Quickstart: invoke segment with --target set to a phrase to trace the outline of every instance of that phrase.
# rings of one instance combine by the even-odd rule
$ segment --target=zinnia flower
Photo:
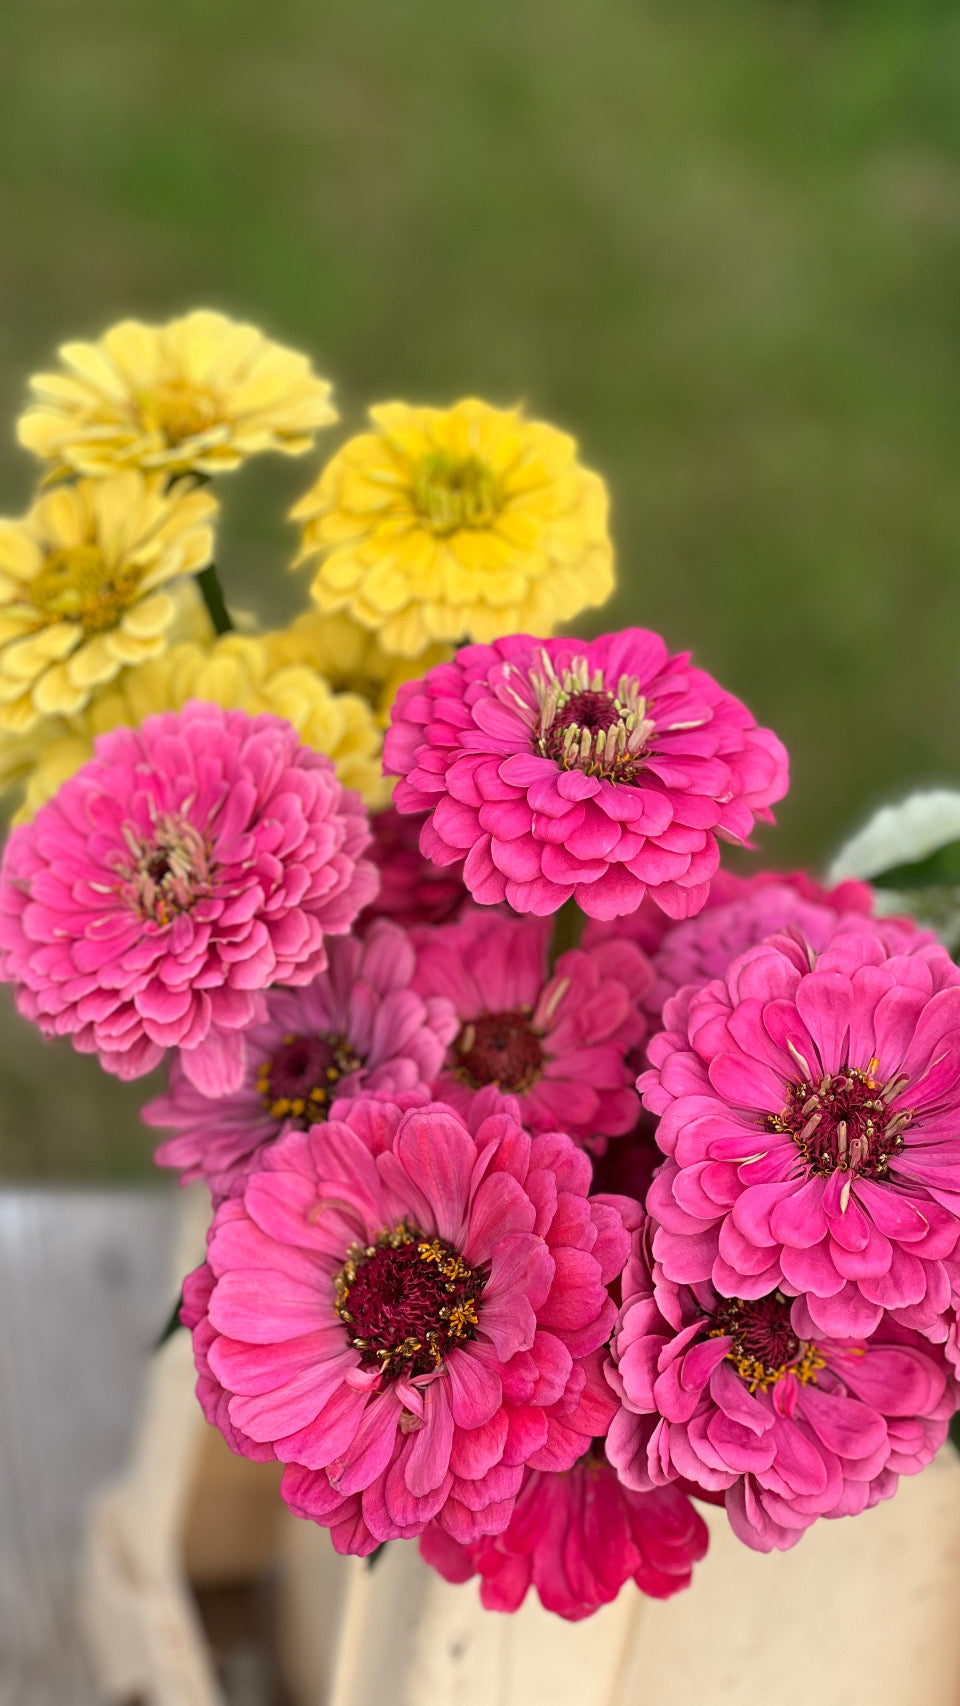
[[[29,381],[35,398],[17,422],[18,441],[38,456],[86,474],[103,475],[125,467],[214,474],[235,468],[248,456],[271,450],[297,456],[311,448],[317,430],[337,419],[329,383],[313,374],[308,357],[267,339],[256,327],[207,310],[197,310],[159,327],[128,319],[111,327],[97,343],[69,342],[59,349],[65,372],[37,374]]]
[[[210,1100],[193,1086],[175,1058],[171,1064],[169,1091],[143,1108],[145,1123],[177,1132],[155,1152],[157,1164],[180,1169],[183,1181],[205,1178],[215,1199],[242,1193],[247,1176],[261,1164],[264,1149],[289,1129],[304,1129],[325,1119],[333,1102],[360,1094],[394,1100],[409,1097],[426,1104],[449,1042],[459,1028],[452,1004],[438,996],[424,1000],[410,988],[416,957],[404,931],[383,919],[372,926],[362,942],[351,936],[328,942],[328,967],[304,987],[272,989],[266,997],[266,1018],[246,1030],[244,1079],[237,1091]]]
[[[34,818],[11,833],[0,869],[0,978],[15,985],[18,1008],[47,1035],[69,1035],[80,1052],[97,1052],[106,1069],[130,1079],[151,1070],[168,1047],[179,1047],[185,1070],[199,1087],[216,1095],[236,1084],[243,1070],[242,1031],[258,1016],[257,995],[274,982],[306,983],[326,964],[325,934],[344,934],[376,885],[375,870],[360,858],[370,837],[361,802],[337,782],[330,760],[301,746],[289,723],[194,702],[179,713],[148,718],[140,730],[119,729],[97,741],[96,754]]]
[[[453,649],[447,645],[433,644],[415,659],[399,657],[384,648],[379,635],[360,625],[345,613],[325,614],[313,608],[300,614],[282,630],[274,630],[266,638],[272,665],[303,664],[318,672],[336,690],[347,689],[364,697],[374,710],[378,723],[385,727],[398,688],[403,682],[420,676],[425,669],[450,658]]]
[[[550,914],[572,897],[590,917],[608,919],[635,912],[647,892],[672,919],[690,916],[702,907],[718,862],[717,835],[745,841],[756,817],[771,820],[769,806],[787,791],[786,751],[771,732],[758,728],[744,707],[683,656],[670,658],[659,636],[632,628],[591,642],[563,639],[538,643],[526,635],[464,650],[398,691],[384,748],[384,769],[400,777],[393,800],[403,813],[432,812],[421,834],[421,850],[439,865],[464,860],[464,879],[473,896],[484,905],[507,900],[516,911]]]
[[[303,744],[328,755],[343,786],[356,789],[367,806],[383,805],[387,791],[380,765],[382,737],[370,707],[358,693],[334,692],[325,680],[307,665],[280,665],[274,662],[271,633],[253,636],[230,632],[211,642],[186,641],[170,647],[161,657],[123,672],[108,687],[97,692],[80,715],[67,718],[49,718],[38,724],[27,741],[0,743],[0,776],[27,775],[26,794],[13,822],[27,821],[92,755],[96,736],[119,726],[140,726],[147,716],[166,710],[180,710],[189,700],[200,699],[252,714],[268,711],[292,724]]]
[[[168,642],[177,611],[168,583],[203,568],[210,560],[214,540],[210,523],[218,508],[210,494],[175,487],[165,494],[162,482],[130,471],[107,480],[84,480],[47,491],[21,520],[0,520],[0,727],[21,732],[31,730],[44,715],[73,714],[83,710],[95,688],[113,679],[123,668],[157,656]]]
[[[846,882],[834,890],[821,889],[802,873],[780,877],[775,873],[761,873],[751,879],[734,879],[726,873],[717,874],[704,910],[694,918],[679,922],[666,931],[651,960],[656,978],[645,1000],[646,1010],[658,1018],[667,1000],[686,984],[702,985],[724,974],[733,959],[777,932],[799,934],[815,951],[824,948],[845,914],[863,916],[872,913],[872,893],[865,884]],[[731,894],[726,902],[714,897],[718,888]],[[904,924],[904,939],[913,935],[913,925]]]
[[[295,1513],[329,1526],[338,1551],[368,1553],[382,1540],[418,1535],[434,1517],[461,1542],[507,1526],[526,1468],[568,1469],[606,1428],[615,1407],[599,1363],[617,1311],[606,1288],[618,1276],[630,1246],[623,1215],[636,1219],[625,1201],[588,1198],[590,1163],[563,1134],[528,1136],[512,1111],[479,1114],[473,1133],[442,1103],[410,1110],[362,1098],[335,1104],[326,1123],[288,1134],[266,1151],[243,1194],[220,1205],[211,1228],[207,1261],[185,1284],[184,1320],[195,1329],[202,1404],[236,1451],[276,1457],[286,1465],[280,1492]]]
[[[518,410],[502,411],[468,398],[447,411],[389,403],[370,410],[374,430],[347,441],[291,513],[305,524],[299,561],[320,558],[311,593],[322,612],[345,611],[378,633],[386,650],[414,658],[436,641],[491,640],[518,630],[544,635],[588,606],[602,604],[613,590],[612,549],[607,529],[607,494],[601,477],[579,466],[575,440],[543,423],[525,421]]]
[[[723,1296],[707,1281],[678,1286],[664,1279],[660,1265],[648,1267],[648,1228],[635,1231],[632,1254],[622,1280],[623,1300],[606,1373],[624,1405],[608,1431],[607,1453],[625,1484],[640,1491],[682,1478],[687,1485],[725,1494],[725,1507],[735,1534],[760,1552],[792,1547],[816,1518],[856,1514],[895,1493],[899,1476],[920,1471],[944,1441],[959,1392],[939,1348],[885,1316],[873,1336],[858,1342],[831,1339],[806,1323],[798,1326],[790,1298],[775,1290],[750,1298]]]
[[[420,820],[404,817],[391,807],[375,814],[371,819],[373,838],[370,854],[380,874],[380,890],[366,911],[365,917],[383,916],[403,925],[445,923],[451,920],[464,904],[468,893],[456,868],[435,866],[419,852]]]
[[[583,1619],[616,1598],[624,1583],[632,1578],[642,1592],[663,1599],[690,1585],[693,1565],[705,1556],[709,1538],[706,1525],[683,1490],[672,1485],[637,1493],[622,1484],[603,1455],[603,1442],[599,1440],[571,1471],[559,1474],[529,1473],[505,1531],[462,1547],[436,1523],[427,1528],[420,1541],[421,1554],[447,1581],[462,1582],[479,1572],[481,1601],[486,1609],[510,1613],[518,1610],[532,1584],[546,1609],[572,1621]]]
[[[418,960],[412,986],[426,997],[447,997],[453,1004],[460,1024],[437,1084],[437,1095],[466,1117],[473,1100],[488,1086],[519,1100],[521,1120],[530,1131],[562,1130],[591,1149],[603,1150],[607,1139],[630,1131],[640,1112],[634,1084],[647,1027],[638,1006],[653,977],[646,957],[631,943],[604,943],[587,952],[574,948],[560,955],[551,975],[549,968],[550,924],[539,918],[518,919],[470,905],[456,923],[412,930]]]
[[[802,1298],[818,1331],[839,1337],[872,1333],[886,1309],[910,1326],[927,1329],[949,1307],[960,1233],[960,971],[931,936],[908,925],[847,915],[820,953],[788,935],[776,937],[735,959],[724,977],[699,988],[686,988],[665,1005],[664,1031],[649,1044],[650,1069],[638,1081],[646,1107],[660,1117],[658,1143],[671,1159],[653,1181],[647,1203],[659,1222],[654,1249],[668,1280],[692,1283],[711,1280],[724,1296],[757,1298],[777,1289]]]

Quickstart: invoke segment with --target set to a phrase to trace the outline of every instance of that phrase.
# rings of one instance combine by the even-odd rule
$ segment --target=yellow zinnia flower
[[[325,467],[314,487],[296,504],[291,517],[305,524],[299,561],[320,558],[311,593],[322,612],[346,610],[362,625],[377,632],[384,650],[413,658],[434,641],[491,640],[516,631],[545,635],[587,606],[603,603],[613,589],[612,549],[607,529],[608,500],[603,480],[577,463],[575,440],[544,423],[524,421],[519,410],[501,411],[472,398],[446,411],[389,403],[370,410],[375,431],[350,439]]]
[[[159,711],[180,709],[189,699],[202,699],[255,714],[266,710],[291,722],[305,744],[329,755],[343,784],[356,789],[373,810],[387,804],[390,789],[382,778],[380,759],[382,736],[368,704],[356,693],[337,693],[313,670],[304,664],[275,664],[270,652],[271,635],[251,637],[230,633],[205,646],[190,641],[173,647],[160,658],[124,672],[93,699],[80,717],[48,719],[23,740],[0,736],[0,788],[26,778],[26,796],[13,821],[27,821],[92,754],[95,737],[118,726],[139,726],[147,716]]]
[[[72,715],[82,710],[94,689],[115,677],[122,668],[158,655],[169,642],[178,607],[167,583],[195,572],[210,562],[213,545],[211,522],[218,507],[206,491],[163,490],[163,480],[131,471],[106,479],[62,484],[42,495],[22,520],[0,520],[0,728],[26,732],[44,715]]]
[[[398,686],[452,655],[452,647],[434,644],[415,660],[399,658],[386,652],[376,635],[342,612],[327,616],[315,610],[305,612],[287,627],[264,636],[273,664],[305,664],[316,670],[335,688],[345,688],[362,695],[375,708],[380,726],[386,726]]]
[[[159,327],[128,319],[111,327],[97,343],[69,342],[59,349],[66,372],[37,374],[29,381],[35,397],[17,423],[19,442],[42,458],[82,472],[101,475],[123,466],[214,474],[237,467],[246,457],[272,449],[296,456],[310,448],[317,430],[337,419],[328,382],[314,374],[307,356],[268,340],[258,328],[208,310],[197,310]]]

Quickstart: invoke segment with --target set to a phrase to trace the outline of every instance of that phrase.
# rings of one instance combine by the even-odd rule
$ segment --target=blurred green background
[[[27,373],[47,364],[63,337],[92,335],[128,312],[159,318],[198,304],[225,308],[308,350],[337,384],[345,431],[357,430],[367,403],[390,396],[441,403],[468,392],[527,407],[571,429],[611,484],[621,589],[606,621],[654,625],[713,671],[789,744],[794,787],[764,848],[770,863],[818,862],[871,805],[920,782],[958,779],[960,742],[960,7],[934,0],[421,0],[32,0],[5,13],[0,88],[0,418],[13,421]],[[43,1044],[13,1016],[4,992],[0,1028],[0,1169],[39,1176],[142,1173],[151,1143],[135,1122],[145,1086],[121,1087],[67,1049]],[[305,589],[285,572],[294,536],[282,517],[316,463],[267,463],[224,481],[223,573],[230,595],[273,619],[292,610]],[[36,471],[6,432],[0,440],[0,511],[23,509]]]

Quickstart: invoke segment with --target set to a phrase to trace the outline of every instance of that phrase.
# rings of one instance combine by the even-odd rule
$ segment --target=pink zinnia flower
[[[660,1015],[667,1000],[686,984],[703,984],[723,975],[734,958],[777,932],[799,934],[816,951],[824,947],[836,929],[838,919],[848,915],[856,917],[872,914],[872,896],[865,884],[847,883],[834,892],[821,889],[816,899],[808,891],[818,887],[802,876],[778,880],[771,873],[743,882],[725,902],[713,898],[718,885],[715,878],[707,907],[698,916],[669,927],[652,959],[656,979],[644,1002],[651,1015]],[[915,927],[906,921],[902,927],[904,941],[914,934]],[[720,891],[732,888],[727,874]]]
[[[873,913],[873,893],[867,884],[851,880],[829,889],[802,871],[784,873],[764,871],[745,876],[720,869],[710,880],[707,897],[695,921],[672,922],[647,896],[634,913],[611,921],[587,919],[582,938],[583,947],[611,939],[636,941],[659,972],[662,955],[664,967],[644,1003],[649,1011],[659,1013],[666,998],[686,981],[706,981],[723,973],[732,958],[768,935],[795,922],[793,915],[804,904],[825,908],[835,917],[848,912]],[[703,932],[694,932],[694,923],[703,921]]]
[[[635,1083],[648,1026],[639,1005],[653,978],[648,961],[633,943],[604,943],[587,952],[575,948],[560,955],[551,975],[548,964],[551,922],[468,905],[458,923],[411,931],[418,958],[412,985],[422,996],[449,998],[460,1021],[435,1093],[466,1117],[477,1093],[489,1086],[519,1100],[521,1122],[532,1132],[562,1129],[594,1151],[603,1151],[607,1138],[629,1132],[640,1112]]]
[[[473,645],[399,689],[384,750],[384,770],[399,776],[394,801],[405,814],[432,810],[419,841],[425,856],[444,866],[464,859],[464,882],[481,904],[507,902],[520,913],[551,914],[572,896],[589,916],[607,920],[636,910],[647,891],[671,918],[687,917],[701,909],[718,862],[717,836],[744,842],[756,818],[771,819],[769,807],[787,791],[787,760],[783,746],[771,732],[758,728],[747,710],[685,656],[671,657],[657,635],[633,628],[595,640],[508,638],[489,646]]]
[[[128,1079],[157,1066],[166,1048],[179,1047],[185,1070],[200,1087],[216,1094],[238,1080],[242,1067],[242,1031],[257,1015],[256,995],[273,983],[306,983],[326,962],[325,933],[343,934],[376,888],[375,869],[361,858],[370,836],[360,797],[340,786],[329,758],[301,745],[291,725],[271,715],[250,716],[193,701],[180,712],[148,717],[139,729],[121,728],[99,738],[93,758],[29,822],[13,830],[0,869],[0,978],[15,985],[18,1008],[47,1035],[70,1035],[77,1050],[98,1053],[104,1068]]]
[[[762,1297],[775,1288],[802,1297],[819,1332],[854,1337],[874,1331],[886,1308],[907,1325],[928,1329],[950,1305],[960,1221],[960,971],[927,933],[900,923],[847,915],[819,954],[791,936],[777,936],[735,959],[722,980],[683,989],[664,1008],[665,1030],[648,1045],[651,1068],[638,1081],[647,1109],[661,1116],[656,1138],[670,1159],[651,1184],[648,1205],[660,1223],[654,1249],[668,1279],[688,1283],[711,1280],[724,1296]]]
[[[285,1462],[281,1493],[294,1512],[329,1526],[338,1550],[366,1554],[381,1540],[419,1534],[433,1518],[464,1543],[506,1526],[527,1467],[567,1470],[606,1428],[614,1408],[600,1360],[617,1311],[606,1289],[622,1270],[636,1213],[626,1200],[589,1198],[590,1163],[564,1134],[528,1136],[511,1110],[477,1108],[473,1133],[442,1103],[404,1112],[389,1103],[362,1098],[335,1105],[327,1123],[288,1134],[267,1150],[241,1197],[222,1203],[211,1227],[207,1263],[186,1282],[184,1320],[195,1330],[201,1402],[235,1449]]]
[[[157,1148],[157,1164],[179,1169],[184,1181],[204,1177],[215,1199],[242,1192],[247,1175],[260,1165],[263,1149],[290,1128],[304,1129],[324,1119],[333,1101],[362,1094],[412,1104],[428,1102],[448,1045],[459,1028],[452,1004],[441,997],[422,998],[409,987],[416,962],[407,933],[382,919],[373,924],[362,941],[349,937],[330,941],[328,968],[302,989],[275,989],[266,996],[267,1018],[246,1030],[244,1077],[239,1089],[216,1100],[204,1096],[191,1084],[175,1059],[171,1065],[169,1090],[142,1110],[146,1124],[173,1129],[178,1134]]]
[[[616,1598],[623,1584],[631,1578],[645,1594],[663,1599],[690,1585],[693,1565],[705,1556],[709,1539],[706,1525],[685,1493],[673,1485],[636,1493],[622,1484],[604,1456],[602,1440],[566,1474],[529,1472],[507,1528],[499,1535],[485,1537],[469,1546],[460,1545],[436,1523],[427,1528],[420,1541],[421,1555],[449,1581],[464,1582],[479,1571],[481,1602],[488,1611],[515,1612],[532,1584],[545,1608],[569,1620],[581,1620]]]
[[[380,891],[365,910],[363,918],[386,917],[402,925],[445,923],[454,917],[468,896],[459,869],[437,866],[423,856],[419,850],[420,832],[423,819],[404,817],[393,806],[370,817],[374,840],[369,852],[380,874]]]
[[[640,1491],[677,1480],[712,1493],[723,1492],[728,1517],[737,1536],[756,1550],[789,1549],[815,1519],[855,1514],[895,1493],[899,1475],[919,1472],[942,1444],[959,1394],[940,1349],[886,1317],[871,1338],[838,1341],[796,1324],[796,1306],[778,1290],[753,1298],[722,1296],[707,1282],[677,1286],[664,1279],[660,1266],[649,1267],[649,1228],[638,1228],[622,1283],[623,1300],[606,1373],[624,1405],[608,1431],[607,1453],[625,1484]]]

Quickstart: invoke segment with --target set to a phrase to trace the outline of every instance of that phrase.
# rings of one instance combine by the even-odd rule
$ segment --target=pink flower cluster
[[[133,1078],[170,1053],[168,1087],[143,1113],[166,1133],[157,1162],[209,1185],[215,1208],[205,1261],[183,1288],[204,1411],[238,1453],[283,1464],[282,1495],[293,1512],[328,1526],[339,1551],[369,1555],[384,1540],[419,1537],[423,1556],[452,1582],[479,1575],[484,1605],[512,1612],[531,1589],[563,1618],[588,1617],[630,1581],[661,1598],[686,1585],[708,1539],[692,1498],[723,1504],[736,1535],[759,1551],[792,1546],[813,1521],[861,1512],[931,1460],[960,1401],[960,971],[932,936],[905,920],[877,919],[865,884],[826,889],[803,874],[738,877],[718,872],[718,839],[744,842],[786,789],[786,753],[735,698],[645,630],[590,641],[514,638],[467,648],[399,691],[384,754],[398,807],[373,820],[285,722],[197,704],[100,739],[95,757],[8,843],[0,873],[0,971],[27,1017]]]

